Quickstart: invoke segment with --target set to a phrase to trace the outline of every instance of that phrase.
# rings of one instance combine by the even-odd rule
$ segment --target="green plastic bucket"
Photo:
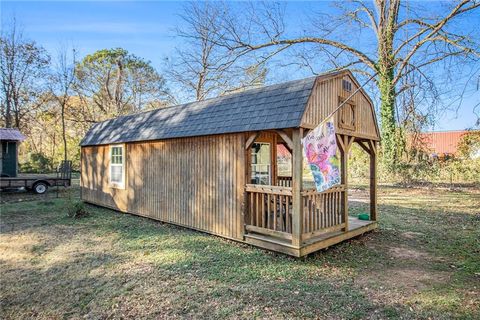
[[[362,213],[358,215],[358,219],[361,220],[370,220],[370,218],[369,214],[365,213]]]

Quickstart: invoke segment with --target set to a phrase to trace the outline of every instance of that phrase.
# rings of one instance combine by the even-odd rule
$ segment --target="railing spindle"
[[[253,193],[250,193],[250,213],[249,211],[250,219],[250,224],[253,225],[254,225],[253,220]]]
[[[332,200],[333,204],[333,209],[332,214],[334,218],[334,224],[332,225],[336,225],[340,222],[337,221],[336,210],[336,199],[337,193],[335,192],[336,193],[332,193],[333,201]]]
[[[289,216],[290,212],[289,214],[290,201],[291,197],[290,196],[286,196],[286,212],[285,216],[286,220],[286,232],[291,232],[291,228],[290,221],[291,221]]]
[[[271,195],[269,193],[267,196],[267,207],[266,224],[266,228],[270,229],[270,202],[271,198],[270,200]]]
[[[292,195],[292,189],[288,187],[274,186],[246,185],[248,205],[246,215],[251,226],[246,227],[249,232],[258,232],[272,235],[280,237],[284,239],[291,239],[292,225],[291,215]],[[345,227],[345,216],[343,208],[343,197],[346,191],[343,184],[320,193],[315,190],[306,190],[302,191],[302,204],[304,212],[303,227],[305,239],[319,235],[323,232],[328,232],[337,231]],[[284,180],[278,179],[279,183]]]
[[[277,203],[278,197],[277,195],[273,195],[273,230],[277,230]]]
[[[257,218],[258,216],[259,215],[261,211],[260,210],[260,195],[259,193],[255,193],[255,197],[256,211]]]

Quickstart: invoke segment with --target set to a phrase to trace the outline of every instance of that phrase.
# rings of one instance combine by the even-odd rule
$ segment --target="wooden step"
[[[273,251],[280,252],[298,257],[300,253],[300,249],[294,246],[286,240],[262,235],[258,234],[248,233],[250,234],[245,234],[245,242],[259,247]]]

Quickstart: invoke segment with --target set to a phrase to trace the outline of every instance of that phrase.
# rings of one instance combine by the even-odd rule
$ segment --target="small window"
[[[110,147],[110,184],[112,187],[119,188],[123,189],[124,187],[125,174],[124,165],[124,145],[114,145]]]
[[[344,79],[342,80],[342,84],[343,90],[344,90],[348,92],[351,92],[352,88],[352,83],[349,81]]]

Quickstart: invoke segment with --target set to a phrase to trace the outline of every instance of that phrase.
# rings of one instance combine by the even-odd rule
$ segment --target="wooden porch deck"
[[[323,249],[348,239],[356,237],[377,228],[378,226],[376,221],[366,221],[353,217],[349,217],[348,231],[338,231],[326,232],[310,239],[303,241],[300,247],[295,247],[290,241],[276,237],[253,233],[245,234],[245,242],[265,249],[280,252],[298,257],[304,256],[318,250]]]

